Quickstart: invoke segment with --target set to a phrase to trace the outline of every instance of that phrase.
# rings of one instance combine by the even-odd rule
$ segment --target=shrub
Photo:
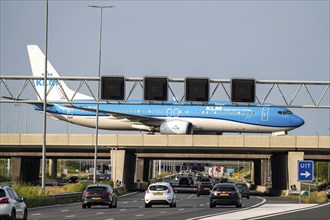
[[[320,191],[322,192],[311,192],[311,195],[310,196],[306,196],[302,197],[302,201],[305,203],[312,203],[323,204],[327,202],[328,200],[327,195],[325,191]]]

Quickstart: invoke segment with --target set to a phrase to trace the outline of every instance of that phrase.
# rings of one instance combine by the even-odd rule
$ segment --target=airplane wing
[[[100,113],[115,117],[117,119],[125,119],[129,120],[133,123],[141,123],[148,126],[160,126],[163,121],[164,123],[165,119],[151,117],[141,116],[130,114],[118,112],[103,110],[100,109],[99,112]],[[96,109],[92,108],[83,107],[70,104],[65,104],[66,107],[74,108],[86,111],[95,112],[96,112]]]
[[[15,101],[27,101],[27,99],[15,99],[11,97],[3,96],[2,97],[2,98]],[[37,106],[42,107],[43,105],[43,103],[26,102],[24,102],[24,103],[24,104],[28,104]],[[49,103],[47,103],[46,106],[49,107],[55,106],[53,104]]]

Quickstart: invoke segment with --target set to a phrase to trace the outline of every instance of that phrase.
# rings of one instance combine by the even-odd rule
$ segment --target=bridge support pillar
[[[291,186],[295,185],[297,190],[299,191],[300,189],[300,185],[297,180],[297,169],[298,171],[297,162],[299,160],[303,160],[304,158],[304,152],[289,152],[287,153],[288,154],[284,153],[273,154],[272,159],[272,186],[274,189],[285,190],[289,190]]]
[[[133,151],[112,149],[111,152],[111,156],[112,176],[113,180],[115,183],[119,181],[129,187],[129,185],[134,183],[135,170],[136,162],[136,157],[134,152]]]
[[[268,167],[268,161],[266,160],[253,160],[251,166],[251,181],[254,182],[255,185],[264,186],[266,183],[266,179]]]
[[[253,181],[255,185],[261,185],[261,161],[259,160],[254,160],[253,163],[253,168],[254,174],[253,173],[254,178],[254,181]]]
[[[254,185],[255,183],[254,182],[255,178],[254,163],[253,159],[251,162],[250,160],[250,180]]]
[[[142,158],[137,158],[136,163],[135,180],[135,182],[148,182],[150,174],[150,159]]]
[[[40,158],[36,157],[12,157],[12,171],[13,169],[12,181],[26,182],[30,182],[33,183],[37,181],[39,176],[40,166]]]
[[[143,158],[136,158],[136,166],[135,177],[134,182],[139,182],[143,181],[144,166],[144,162],[145,162]]]
[[[49,159],[49,173],[52,179],[58,178],[57,177],[57,159]]]

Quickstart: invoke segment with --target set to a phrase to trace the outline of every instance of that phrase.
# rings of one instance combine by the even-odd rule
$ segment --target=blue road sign
[[[309,182],[313,181],[314,177],[314,161],[308,160],[298,160],[298,182]]]

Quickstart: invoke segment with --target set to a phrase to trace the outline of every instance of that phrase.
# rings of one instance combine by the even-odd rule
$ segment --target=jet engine
[[[192,134],[193,132],[193,127],[191,123],[186,121],[176,120],[172,120],[174,121],[167,121],[162,123],[160,127],[160,133],[163,134],[176,134],[180,135],[187,134]]]

